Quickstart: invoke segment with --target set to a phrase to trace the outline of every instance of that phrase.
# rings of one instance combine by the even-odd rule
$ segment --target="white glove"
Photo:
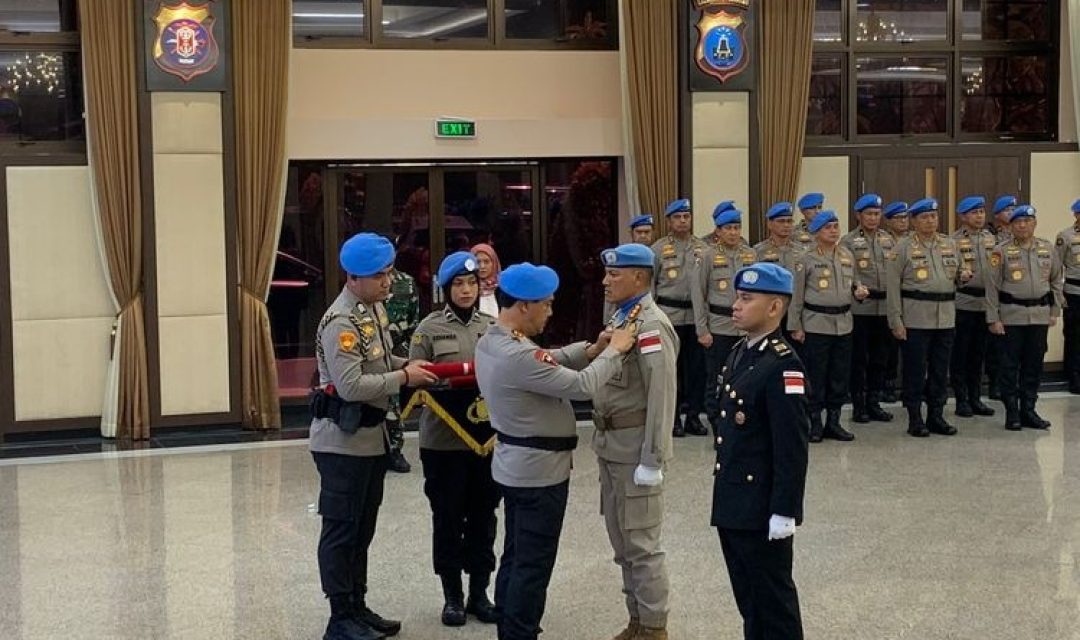
[[[655,468],[642,465],[638,465],[635,470],[633,478],[635,485],[652,487],[660,485],[663,480],[663,474],[661,468]]]
[[[768,539],[769,541],[785,539],[794,535],[796,530],[796,522],[794,518],[773,514],[770,519]]]

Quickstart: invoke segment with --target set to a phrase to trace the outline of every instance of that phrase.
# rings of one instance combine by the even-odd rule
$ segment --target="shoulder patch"
[[[784,371],[783,375],[785,395],[805,395],[805,380],[802,372],[794,371]]]
[[[534,353],[535,359],[539,362],[553,366],[558,366],[558,364],[551,355],[548,351],[541,349],[537,349]]]
[[[346,352],[352,351],[358,342],[358,336],[352,331],[347,330],[339,332],[338,340],[341,351]]]
[[[653,330],[639,333],[637,337],[637,345],[640,353],[645,354],[653,353],[662,351],[663,347],[659,329]]]
[[[418,345],[422,344],[424,339],[424,334],[419,333],[415,333],[412,339],[412,343]]]

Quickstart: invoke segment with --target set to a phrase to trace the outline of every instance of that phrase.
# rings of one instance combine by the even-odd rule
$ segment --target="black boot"
[[[1080,374],[1073,374],[1069,376],[1068,389],[1070,394],[1080,395]]]
[[[367,607],[365,599],[363,595],[356,595],[354,592],[354,614],[353,619],[362,626],[365,625],[378,633],[377,638],[397,636],[401,629],[401,621],[385,619]]]
[[[412,470],[410,464],[403,455],[400,449],[392,449],[390,455],[389,470],[396,473],[408,473]]]
[[[701,436],[705,436],[709,435],[709,431],[702,423],[700,417],[697,413],[687,415],[685,427],[685,431],[688,435]]]
[[[973,410],[968,398],[967,390],[959,387],[955,387],[954,391],[956,403],[955,414],[960,417],[971,417],[974,415]]]
[[[891,422],[894,418],[893,414],[883,409],[879,404],[880,394],[868,394],[868,399],[866,407],[867,413],[869,417],[872,421],[885,422]]]
[[[882,394],[882,401],[890,403],[895,403],[900,399],[896,387],[896,380],[886,380],[885,384],[885,388]]]
[[[957,430],[944,419],[942,406],[929,406],[927,416],[927,427],[930,432],[936,434],[950,436],[957,434]]]
[[[445,574],[440,576],[444,593],[444,605],[441,616],[442,625],[456,627],[465,625],[467,620],[465,606],[461,573]]]
[[[914,437],[928,437],[930,433],[922,417],[921,410],[921,405],[904,405],[908,413],[908,426],[907,433]]]
[[[976,393],[971,395],[969,400],[973,413],[978,416],[994,416],[996,411],[982,402],[978,394]]]
[[[672,433],[673,437],[678,438],[685,437],[686,433],[683,423],[678,413],[676,413],[674,421],[673,429]]]
[[[844,442],[849,442],[855,439],[855,435],[844,429],[840,423],[840,409],[836,408],[829,408],[827,411],[827,420],[823,432],[824,437]]]
[[[476,617],[481,623],[494,624],[500,620],[494,605],[490,600],[487,593],[490,578],[489,574],[472,574],[470,578],[468,603],[466,608],[466,612]]]
[[[812,409],[809,416],[810,426],[809,441],[812,443],[820,443],[823,439],[823,426],[821,420],[821,415],[820,410],[816,410]]]
[[[1019,408],[1019,402],[1017,398],[1007,397],[1002,399],[1006,410],[1005,429],[1012,431],[1020,431],[1022,427]]]
[[[988,397],[993,400],[1005,400],[1001,392],[1000,387],[997,383],[994,377],[991,377],[988,386]]]
[[[1023,400],[1020,416],[1020,423],[1024,427],[1042,430],[1050,429],[1051,423],[1040,416],[1035,409],[1035,401]]]
[[[331,610],[331,616],[322,640],[380,640],[386,637],[382,634],[376,631],[368,626],[358,622],[354,617],[353,601],[351,596],[334,596],[329,598]]]
[[[867,410],[867,398],[865,394],[859,393],[853,395],[853,401],[852,422],[862,424],[869,423],[871,419]]]

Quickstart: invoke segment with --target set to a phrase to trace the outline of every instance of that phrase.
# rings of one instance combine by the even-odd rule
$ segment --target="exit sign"
[[[436,125],[436,138],[447,138],[470,139],[476,137],[476,123],[473,121],[459,120],[437,120]]]

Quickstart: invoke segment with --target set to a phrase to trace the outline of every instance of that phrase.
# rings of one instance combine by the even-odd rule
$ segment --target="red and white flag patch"
[[[662,351],[662,343],[659,329],[640,333],[637,338],[637,343],[640,353],[645,354],[653,353]]]
[[[783,371],[785,394],[796,394],[805,395],[805,380],[803,372],[797,371]]]

